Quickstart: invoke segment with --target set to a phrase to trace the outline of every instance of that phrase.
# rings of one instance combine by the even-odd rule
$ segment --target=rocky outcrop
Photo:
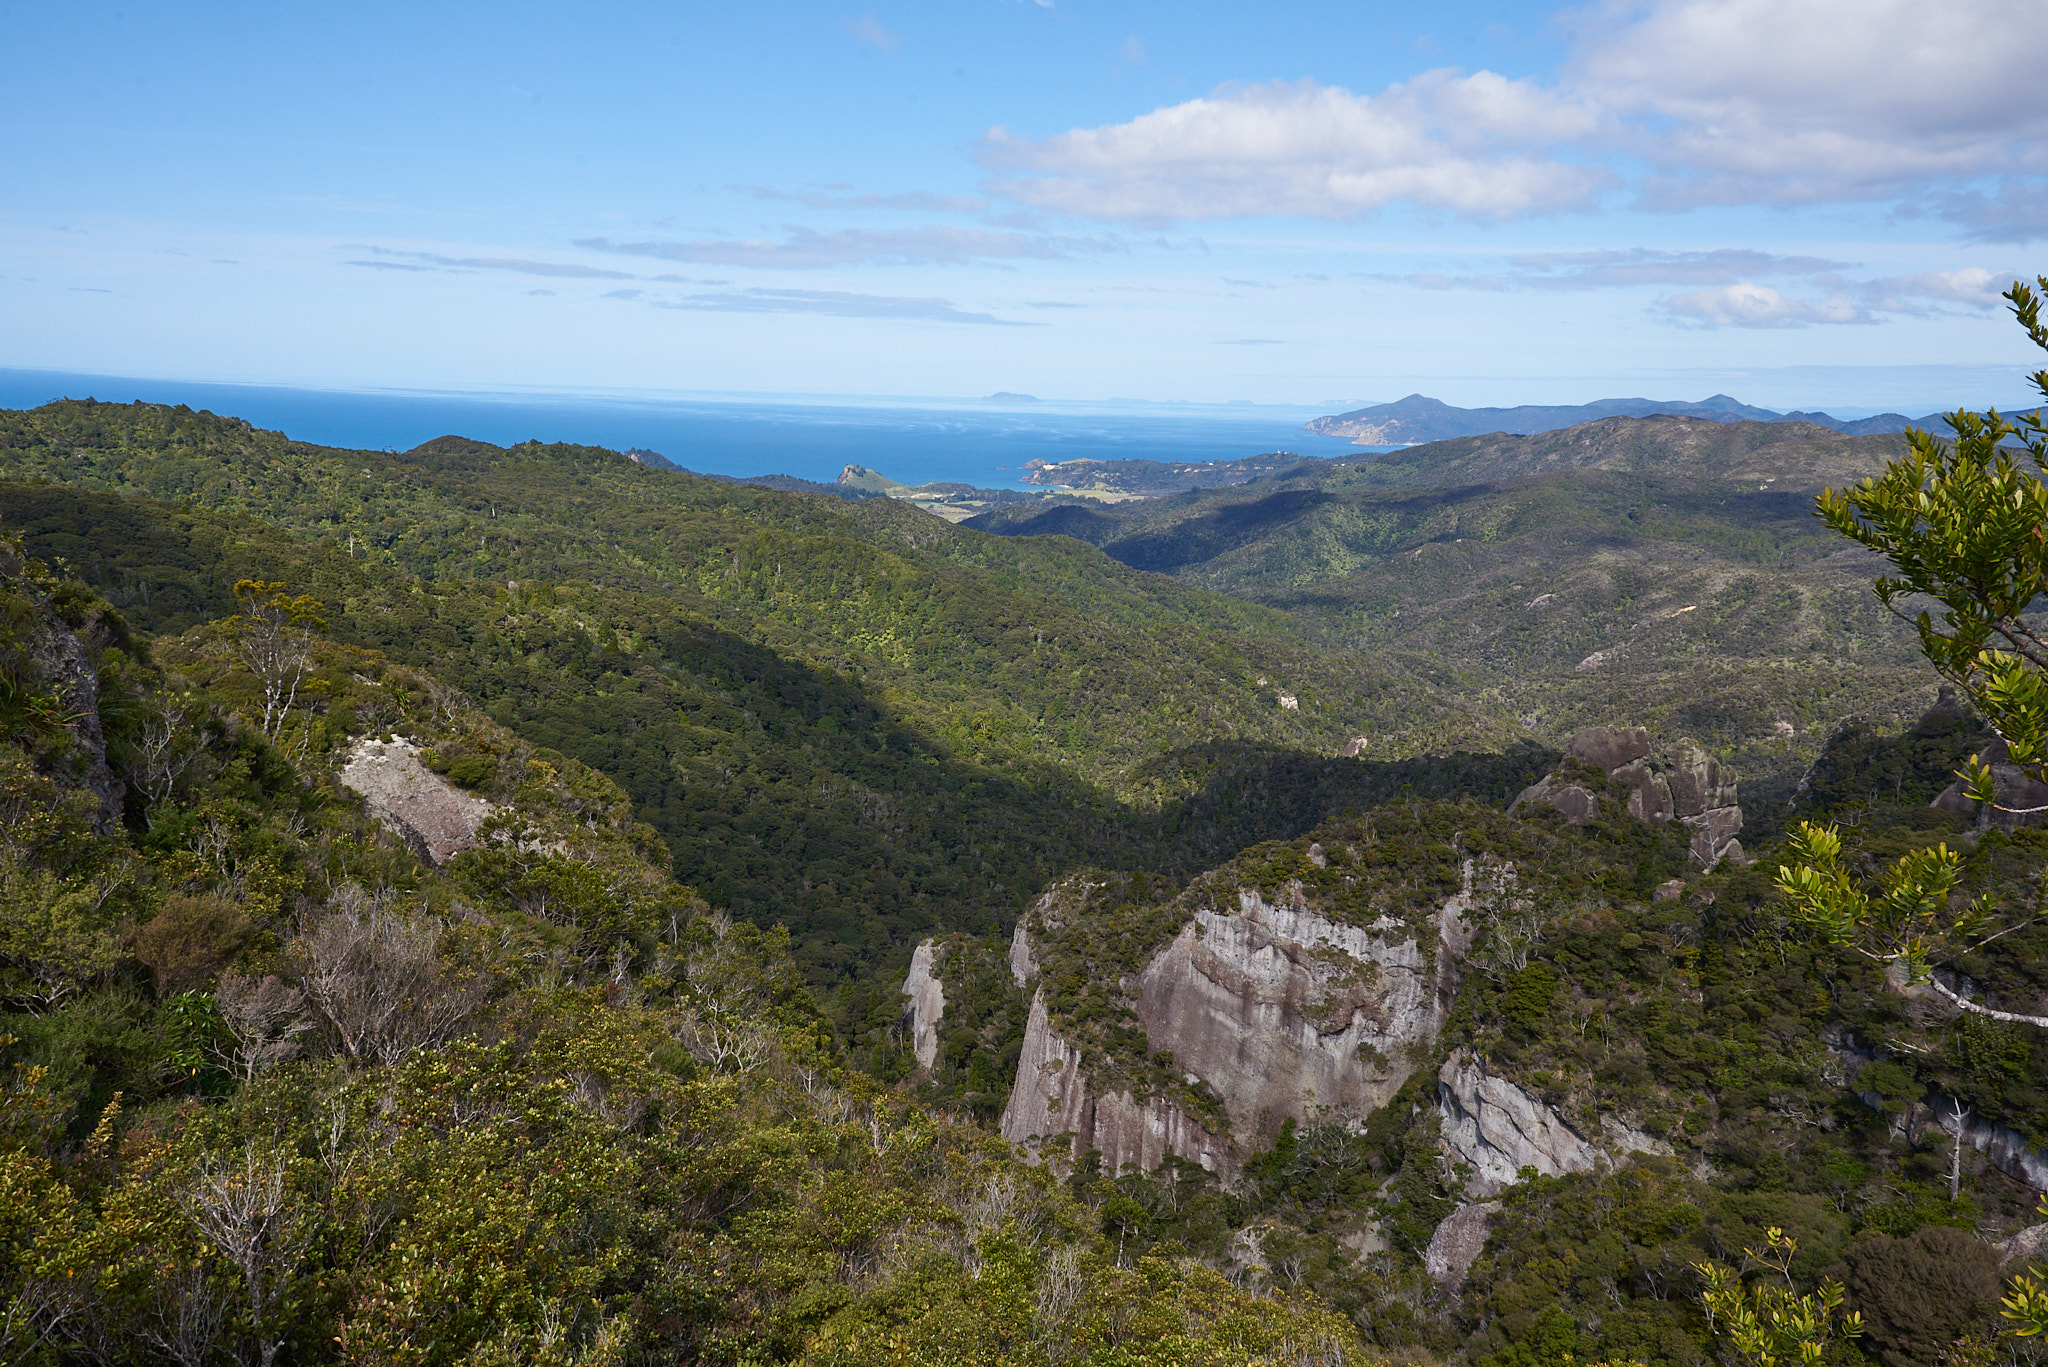
[[[401,837],[423,860],[438,866],[476,843],[476,829],[494,809],[490,802],[461,790],[422,764],[418,745],[403,736],[385,742],[366,737],[352,742],[338,777],[342,785],[362,796],[370,813]]]
[[[111,645],[126,644],[126,627],[108,605],[97,602],[72,605],[65,619],[42,590],[30,586],[26,592],[8,594],[17,613],[2,655],[13,684],[35,694],[47,689],[62,716],[60,745],[52,747],[50,777],[69,789],[84,791],[93,800],[89,821],[97,835],[111,834],[121,820],[125,787],[107,763],[105,731],[100,713],[98,658]],[[17,585],[26,565],[12,545],[0,543],[0,582]]]
[[[1038,966],[1032,954],[1028,928],[1028,917],[1020,918],[1013,935],[1009,958],[1010,969],[1014,980],[1020,989],[1038,974]]]
[[[2011,761],[2004,740],[1993,738],[1978,755],[1991,768],[1995,783],[1995,794],[1991,804],[1980,803],[1971,797],[1963,781],[1958,779],[1936,797],[1931,805],[1938,809],[1966,816],[1975,815],[1977,829],[1997,828],[2007,830],[2048,823],[2048,786]]]
[[[1463,1282],[1471,1266],[1483,1250],[1491,1231],[1491,1218],[1501,1207],[1497,1200],[1459,1206],[1439,1224],[1425,1250],[1424,1267],[1429,1276],[1441,1284],[1455,1286]]]
[[[1960,1126],[1963,1145],[1984,1154],[1992,1167],[2011,1180],[2048,1193],[2048,1152],[2029,1143],[2016,1129],[1989,1121],[1966,1109],[1959,1119],[1952,1101],[1938,1090],[1930,1090],[1923,1100],[1910,1103],[1902,1112],[1890,1113],[1893,1134],[1916,1144],[1936,1132],[1954,1138]],[[1821,1041],[1847,1078],[1854,1078],[1863,1065],[1883,1059],[1883,1051],[1863,1047],[1848,1030],[1833,1024],[1822,1031]],[[1859,1098],[1873,1110],[1885,1111],[1884,1098],[1874,1091],[1858,1091]],[[1967,992],[1971,986],[1966,980],[1959,985]]]
[[[940,1025],[943,1019],[945,1004],[943,986],[936,972],[936,943],[927,938],[914,952],[901,993],[908,998],[905,1014],[918,1066],[928,1070],[934,1066],[938,1054]]]
[[[1629,789],[1627,804],[1632,817],[1655,823],[1677,820],[1692,830],[1691,853],[1703,869],[1711,869],[1723,859],[1747,860],[1736,834],[1743,824],[1734,775],[1689,737],[1660,748],[1642,727],[1592,727],[1575,734],[1566,751],[1567,766],[1523,790],[1510,809],[1543,804],[1558,809],[1571,824],[1581,824],[1598,814],[1598,800],[1593,790],[1572,776],[1570,760],[1591,767]]]
[[[1483,1059],[1461,1049],[1447,1060],[1439,1072],[1439,1105],[1442,1113],[1441,1142],[1450,1161],[1470,1166],[1466,1190],[1488,1197],[1516,1183],[1525,1167],[1545,1177],[1592,1171],[1632,1153],[1673,1154],[1670,1146],[1609,1116],[1604,1120],[1599,1143],[1579,1133],[1554,1110],[1511,1081],[1490,1071]]]
[[[2033,1264],[2042,1261],[2044,1250],[2048,1250],[2048,1223],[2028,1226],[1994,1246],[2000,1255],[2001,1264],[2008,1266],[2015,1263]]]
[[[1245,1142],[1312,1114],[1359,1120],[1390,1099],[1412,1071],[1411,1050],[1433,1041],[1449,1011],[1457,984],[1441,943],[1426,946],[1402,921],[1385,920],[1367,928],[1337,924],[1309,910],[1296,887],[1290,900],[1269,904],[1256,889],[1241,889],[1234,914],[1200,910],[1136,981],[1138,1012],[1152,1050],[1171,1050],[1177,1068],[1202,1079],[1223,1101],[1237,1136]]]
[[[1068,1149],[1077,1157],[1091,1149],[1099,1151],[1104,1171],[1115,1173],[1133,1167],[1150,1171],[1170,1153],[1198,1163],[1207,1170],[1234,1177],[1238,1167],[1228,1145],[1164,1098],[1137,1099],[1127,1090],[1091,1098],[1079,1055],[1051,1026],[1042,988],[1033,997],[1014,1089],[1001,1121],[1001,1136],[1036,1156],[1051,1142]]]
[[[1054,1030],[1042,988],[1034,996],[1015,1085],[1001,1125],[1004,1136],[1018,1144],[1071,1135],[1075,1152],[1098,1149],[1108,1170],[1133,1165],[1150,1170],[1170,1152],[1219,1172],[1233,1172],[1287,1120],[1332,1119],[1358,1124],[1396,1093],[1442,1029],[1456,994],[1459,964],[1470,943],[1473,866],[1467,862],[1465,889],[1432,917],[1420,936],[1407,922],[1387,917],[1367,927],[1336,923],[1309,907],[1297,882],[1270,902],[1255,888],[1239,888],[1234,909],[1199,908],[1167,945],[1123,984],[1154,1058],[1170,1052],[1173,1069],[1220,1100],[1230,1133],[1220,1134],[1165,1097],[1140,1097],[1125,1089],[1096,1095],[1077,1051]],[[1021,987],[1039,972],[1030,937],[1032,917],[1051,904],[1046,900],[1020,923],[1011,948],[1011,969]]]

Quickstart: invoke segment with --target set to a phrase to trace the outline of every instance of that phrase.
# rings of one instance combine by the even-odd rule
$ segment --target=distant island
[[[999,391],[984,397],[984,402],[1011,402],[1036,403],[1040,401],[1035,395],[1005,391]]]
[[[1891,412],[1863,419],[1841,420],[1822,412],[1778,412],[1749,405],[1719,393],[1697,402],[1623,398],[1599,400],[1581,405],[1464,409],[1415,393],[1402,399],[1312,420],[1304,426],[1320,435],[1350,437],[1357,445],[1398,446],[1498,433],[1529,435],[1562,429],[1605,418],[1665,416],[1696,417],[1718,421],[1803,422],[1848,435],[1866,435],[1902,432],[1911,426],[1939,426],[1940,415],[1914,418]]]

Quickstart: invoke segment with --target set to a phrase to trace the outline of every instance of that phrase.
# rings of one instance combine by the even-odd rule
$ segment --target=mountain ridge
[[[1837,419],[1823,412],[1780,412],[1745,404],[1723,393],[1696,402],[1619,398],[1598,400],[1579,405],[1525,405],[1510,407],[1460,408],[1418,393],[1394,401],[1313,419],[1304,428],[1322,435],[1350,437],[1358,445],[1396,446],[1495,433],[1529,435],[1611,417],[1687,416],[1719,421],[1801,422],[1849,435],[1892,433],[1939,424],[1939,414],[1914,419],[1890,412],[1853,420]]]

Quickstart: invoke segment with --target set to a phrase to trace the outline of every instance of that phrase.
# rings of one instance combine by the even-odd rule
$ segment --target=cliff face
[[[1042,985],[1034,994],[1014,1090],[1001,1122],[1004,1137],[1018,1143],[1068,1137],[1076,1154],[1095,1147],[1109,1172],[1132,1164],[1150,1170],[1172,1153],[1218,1172],[1233,1172],[1287,1120],[1336,1119],[1359,1123],[1393,1096],[1434,1042],[1456,995],[1459,960],[1469,944],[1470,864],[1465,891],[1447,900],[1420,936],[1408,923],[1388,916],[1366,927],[1341,924],[1314,911],[1297,882],[1272,901],[1255,888],[1239,888],[1234,910],[1198,907],[1168,943],[1121,985],[1155,1063],[1170,1055],[1170,1070],[1221,1107],[1201,1116],[1154,1088],[1091,1088],[1086,1062],[1054,1026]],[[1013,975],[1025,987],[1040,970],[1030,935],[1034,916],[1047,916],[1051,895],[1021,921],[1010,952]]]
[[[1442,1115],[1442,1143],[1447,1157],[1472,1169],[1466,1190],[1489,1197],[1514,1184],[1525,1166],[1546,1177],[1589,1171],[1633,1153],[1673,1154],[1672,1147],[1609,1116],[1597,1136],[1582,1135],[1555,1110],[1513,1082],[1490,1071],[1485,1061],[1462,1049],[1448,1058],[1439,1073],[1439,1105]]]
[[[1171,1050],[1176,1067],[1200,1078],[1223,1100],[1235,1134],[1244,1142],[1269,1134],[1283,1121],[1315,1115],[1362,1119],[1393,1096],[1412,1070],[1410,1048],[1432,1042],[1448,1014],[1458,979],[1440,925],[1434,946],[1426,946],[1402,921],[1386,920],[1367,928],[1339,925],[1308,909],[1297,886],[1289,902],[1274,906],[1253,889],[1241,890],[1235,915],[1201,910],[1137,978],[1138,1012],[1152,1050]],[[1452,941],[1462,936],[1462,924],[1453,924]],[[1459,922],[1454,908],[1439,918]]]
[[[1228,1143],[1202,1126],[1166,1097],[1138,1098],[1127,1088],[1092,1097],[1079,1053],[1052,1028],[1042,988],[1034,994],[1015,1085],[1000,1124],[1004,1139],[1040,1154],[1049,1142],[1079,1155],[1091,1148],[1100,1151],[1103,1170],[1113,1173],[1132,1167],[1153,1170],[1171,1153],[1200,1164],[1206,1170],[1233,1177],[1240,1166]]]

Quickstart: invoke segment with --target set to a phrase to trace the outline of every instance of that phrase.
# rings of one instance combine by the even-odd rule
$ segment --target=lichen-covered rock
[[[1455,1285],[1462,1284],[1471,1266],[1483,1250],[1491,1231],[1491,1218],[1500,1208],[1499,1201],[1486,1201],[1458,1207],[1438,1225],[1424,1253],[1424,1267],[1429,1276],[1440,1284]]]
[[[908,999],[905,1010],[913,1045],[913,1053],[920,1067],[929,1070],[937,1060],[939,1042],[939,1028],[944,1016],[945,1002],[943,986],[936,972],[936,943],[927,938],[914,951],[902,992]]]
[[[398,835],[426,861],[437,866],[475,844],[476,829],[493,811],[491,802],[464,792],[422,764],[418,745],[403,736],[385,742],[367,737],[352,742],[338,777],[342,785],[363,796],[370,812]]]

